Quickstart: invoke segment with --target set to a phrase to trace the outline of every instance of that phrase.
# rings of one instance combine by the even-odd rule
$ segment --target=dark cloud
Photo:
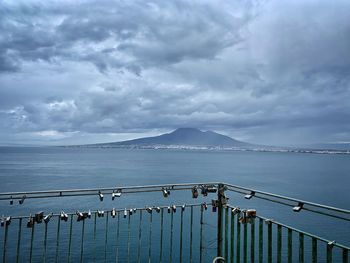
[[[2,142],[15,141],[60,140],[64,142],[72,138],[91,141],[103,134],[110,138],[112,134],[129,133],[162,132],[184,126],[218,130],[241,139],[261,143],[293,143],[315,141],[350,141],[349,117],[350,109],[350,2],[338,0],[333,2],[305,1],[237,1],[233,2],[191,1],[90,1],[0,1],[0,134]]]

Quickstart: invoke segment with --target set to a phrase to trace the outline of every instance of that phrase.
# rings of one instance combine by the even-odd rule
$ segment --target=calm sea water
[[[350,209],[350,155],[328,155],[285,153],[231,152],[159,150],[99,149],[63,148],[19,148],[1,147],[0,152],[0,192],[80,188],[89,188],[134,185],[215,181],[225,182],[342,208]],[[11,206],[6,202],[0,202],[1,215],[27,215],[39,210],[47,212],[71,211],[93,209],[104,209],[145,206],[156,203],[165,205],[177,202],[181,203],[192,202],[190,192],[186,193],[172,193],[168,199],[161,198],[161,193],[123,197],[113,202],[106,196],[104,202],[99,202],[97,197],[69,199],[59,198],[48,200],[26,200],[23,206],[16,204]],[[293,213],[290,208],[256,199],[246,200],[239,194],[229,194],[231,204],[246,208],[256,208],[259,214],[339,242],[350,245],[350,224],[344,221],[311,214],[307,212]],[[211,202],[209,197],[206,201]]]

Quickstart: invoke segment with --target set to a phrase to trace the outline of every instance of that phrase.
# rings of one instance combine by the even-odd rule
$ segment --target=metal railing
[[[1,242],[2,262],[172,262],[211,262],[216,256],[225,258],[226,262],[348,262],[349,247],[264,217],[255,209],[242,209],[230,204],[227,194],[233,192],[244,194],[246,199],[256,198],[292,207],[294,212],[304,210],[337,219],[350,221],[350,211],[338,208],[283,196],[225,183],[203,183],[173,184],[121,187],[0,193],[0,200],[23,204],[30,203],[28,199],[65,198],[81,196],[96,196],[101,202],[110,194],[113,199],[126,195],[159,192],[166,198],[173,191],[188,191],[197,202],[160,205],[153,202],[151,206],[135,208],[117,208],[102,210],[53,213],[34,213],[28,216],[3,216],[1,222],[2,230],[0,236]],[[201,195],[207,197],[209,193],[213,197],[210,201],[196,199]]]

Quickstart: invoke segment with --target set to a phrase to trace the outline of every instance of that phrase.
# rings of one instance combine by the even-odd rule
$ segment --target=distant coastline
[[[309,149],[287,148],[280,148],[276,147],[266,148],[260,147],[262,148],[249,148],[229,147],[213,146],[209,146],[197,145],[199,146],[191,145],[108,145],[110,144],[101,145],[95,144],[97,145],[80,145],[60,146],[57,147],[72,148],[104,148],[109,149],[113,148],[122,149],[142,149],[165,150],[173,150],[206,151],[229,151],[252,152],[265,152],[288,153],[298,153],[321,154],[341,154],[345,155],[350,154],[350,150],[341,150],[319,149]]]

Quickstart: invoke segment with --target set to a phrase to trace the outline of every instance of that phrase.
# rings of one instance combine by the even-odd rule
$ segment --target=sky
[[[208,1],[204,0],[148,1],[76,0],[68,1],[0,0],[0,144],[23,144],[54,145],[117,141],[160,134],[181,127],[189,127],[216,131],[247,142],[275,145],[294,145],[324,142],[350,142],[350,1],[346,0],[270,0]]]

